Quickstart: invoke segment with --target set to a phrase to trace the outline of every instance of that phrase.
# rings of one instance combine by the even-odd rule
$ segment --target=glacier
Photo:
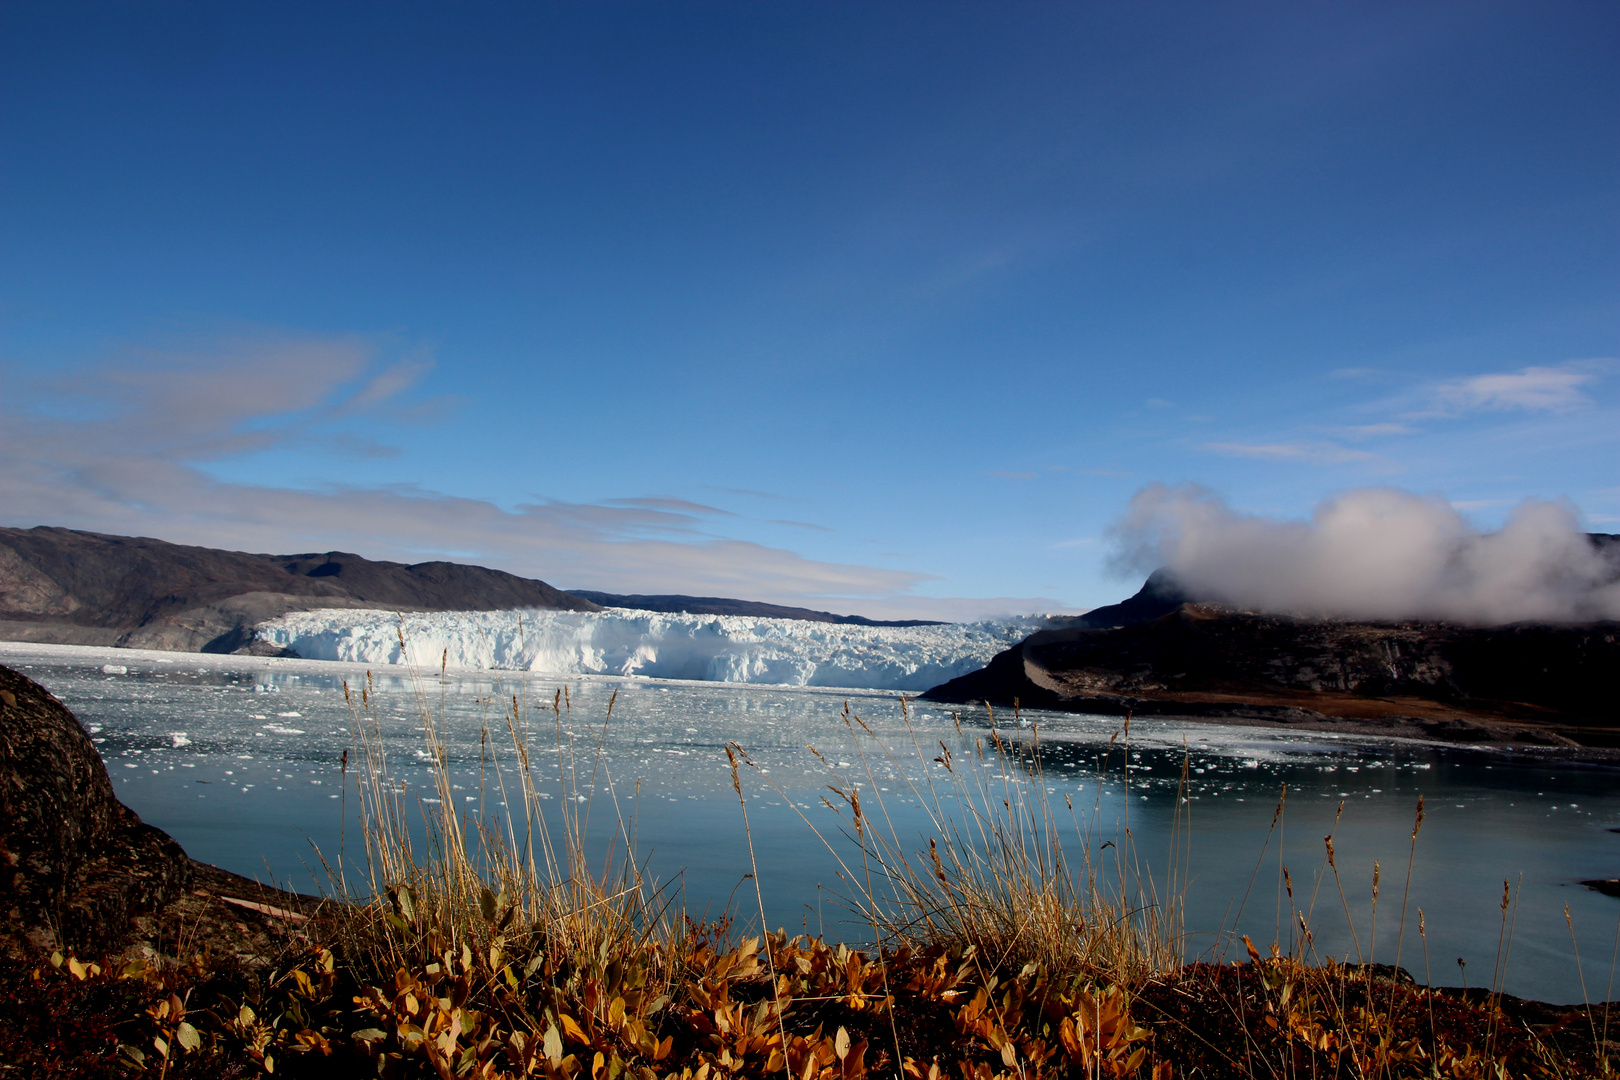
[[[921,691],[982,667],[996,654],[1049,624],[1044,616],[914,627],[876,627],[742,616],[673,614],[624,609],[584,613],[537,609],[472,612],[404,613],[358,609],[322,609],[288,614],[258,626],[257,640],[305,658],[379,665],[410,664],[429,669],[442,665],[460,670],[507,670],[833,688]]]

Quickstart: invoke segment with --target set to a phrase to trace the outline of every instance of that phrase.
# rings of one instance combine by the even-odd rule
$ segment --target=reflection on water
[[[1137,721],[1126,741],[1115,718],[1025,712],[1022,728],[999,716],[1011,738],[1041,745],[1041,784],[1057,813],[1072,862],[1086,843],[1105,861],[1124,851],[1161,894],[1184,896],[1190,955],[1222,954],[1234,932],[1297,946],[1303,912],[1317,953],[1396,962],[1437,983],[1489,984],[1497,959],[1503,879],[1512,882],[1506,990],[1562,1002],[1581,998],[1565,904],[1577,935],[1591,997],[1605,997],[1620,901],[1579,887],[1580,879],[1620,877],[1620,800],[1613,769],[1419,744],[1165,721]],[[909,729],[896,695],[644,680],[508,678],[485,672],[424,681],[425,706],[443,715],[455,793],[465,814],[501,814],[515,765],[506,720],[516,696],[541,778],[542,807],[565,796],[558,770],[577,767],[580,789],[592,792],[591,835],[605,853],[622,817],[635,823],[638,849],[656,878],[679,884],[691,912],[752,911],[748,848],[723,746],[735,741],[758,766],[742,776],[770,923],[858,939],[871,931],[851,922],[837,899],[853,890],[806,820],[843,851],[837,820],[821,801],[831,781],[859,787],[869,813],[921,848],[930,823],[916,790],[939,772],[940,742],[963,757],[989,732],[987,718],[913,703]],[[340,765],[351,738],[341,683],[360,686],[367,673],[345,664],[0,644],[0,660],[43,682],[91,728],[123,800],[202,860],[308,890],[326,881],[314,849],[355,884],[365,879],[354,815],[355,768]],[[393,772],[423,801],[433,798],[415,688],[396,671],[371,675]],[[1188,870],[1172,877],[1171,843],[1184,769]],[[860,749],[842,715],[846,702],[894,753]],[[1415,810],[1421,794],[1427,811],[1407,877]],[[1333,833],[1338,878],[1326,864],[1324,836]],[[571,708],[553,714],[550,703],[566,689]],[[1376,912],[1372,900],[1373,863],[1381,868]]]

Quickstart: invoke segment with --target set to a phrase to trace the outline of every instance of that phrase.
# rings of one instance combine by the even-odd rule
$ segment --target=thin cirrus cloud
[[[1530,366],[1508,372],[1490,372],[1422,383],[1397,395],[1367,402],[1344,402],[1345,408],[1369,417],[1368,422],[1334,425],[1321,419],[1294,432],[1283,431],[1271,439],[1211,441],[1200,445],[1202,451],[1229,458],[1323,466],[1364,466],[1383,473],[1399,472],[1407,465],[1365,447],[1377,441],[1437,433],[1442,422],[1474,417],[1484,422],[1511,414],[1552,417],[1587,411],[1596,404],[1595,391],[1604,373],[1616,365],[1611,360],[1584,360],[1553,366]],[[1357,369],[1350,373],[1334,372],[1335,378],[1375,374]]]
[[[362,339],[244,334],[165,348],[140,348],[46,381],[0,370],[0,516],[9,525],[51,524],[243,550],[304,551],[340,548],[407,562],[450,555],[563,584],[635,592],[722,593],[795,604],[827,597],[867,598],[867,609],[927,611],[933,599],[906,595],[931,576],[909,571],[815,560],[792,551],[713,535],[704,526],[731,513],[686,499],[649,495],[582,503],[535,499],[514,507],[401,485],[291,487],[224,480],[208,472],[208,464],[299,443],[339,446],[364,456],[383,457],[389,452],[342,426],[362,414],[409,412],[416,405],[403,399],[432,367],[425,354],[382,365],[377,346]],[[963,605],[940,599],[940,613]]]
[[[1332,442],[1312,441],[1287,441],[1263,443],[1217,442],[1204,444],[1202,449],[1220,456],[1260,460],[1334,465],[1343,464],[1386,464],[1385,459],[1373,452],[1346,447]]]
[[[1410,415],[1417,417],[1451,417],[1477,411],[1522,411],[1538,413],[1559,413],[1571,411],[1593,403],[1588,388],[1598,380],[1598,363],[1587,361],[1551,367],[1531,366],[1509,373],[1489,373],[1440,382],[1428,388],[1428,407]]]
[[[1414,434],[1418,430],[1408,424],[1394,423],[1373,423],[1336,428],[1333,433],[1344,439],[1358,441]]]
[[[617,506],[665,511],[697,517],[706,516],[737,516],[730,511],[708,505],[671,497],[646,496],[642,497],[603,499],[603,505]]]

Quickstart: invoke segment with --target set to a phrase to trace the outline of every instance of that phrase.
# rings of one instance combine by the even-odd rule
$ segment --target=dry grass
[[[497,737],[509,744],[508,754],[489,753],[485,783],[500,793],[505,814],[471,819],[459,814],[443,737],[444,701],[433,702],[421,672],[411,669],[410,677],[437,801],[408,800],[407,789],[390,771],[374,688],[346,689],[361,771],[360,817],[365,843],[368,895],[346,896],[337,945],[358,969],[383,980],[440,960],[441,969],[519,989],[530,983],[573,993],[593,984],[630,994],[631,1017],[667,999],[680,970],[680,955],[692,932],[672,895],[648,879],[637,860],[633,820],[621,817],[602,746],[613,703],[593,743],[581,748],[567,732],[570,707],[564,691],[537,705],[519,695],[506,702]],[[552,733],[561,795],[548,813],[530,748],[536,729]],[[604,852],[588,852],[586,838],[596,790],[609,789],[615,837]],[[416,851],[416,823],[425,837],[425,855]],[[493,741],[486,723],[482,741],[487,750]]]
[[[613,706],[588,746],[570,738],[566,691],[535,706],[515,696],[495,729],[509,749],[489,756],[489,781],[509,810],[495,820],[458,815],[443,736],[443,705],[413,671],[413,687],[438,801],[410,800],[390,768],[373,686],[350,692],[366,852],[365,890],[344,887],[334,934],[244,984],[209,983],[204,973],[143,968],[105,974],[59,958],[31,975],[48,999],[73,1001],[118,978],[148,987],[153,1007],[121,1022],[120,1069],[162,1076],[463,1077],[565,1080],[864,1080],[983,1080],[1233,1078],[1614,1077],[1595,1011],[1541,1030],[1498,992],[1513,924],[1504,902],[1501,960],[1493,989],[1470,996],[1429,990],[1372,965],[1378,934],[1369,927],[1366,964],[1315,958],[1310,905],[1299,911],[1287,873],[1280,870],[1279,923],[1285,887],[1292,946],[1228,963],[1183,964],[1182,881],[1193,842],[1178,809],[1169,864],[1157,881],[1136,855],[1128,819],[1103,836],[1101,792],[1089,809],[1049,792],[1034,729],[971,734],[958,722],[955,745],[927,749],[907,713],[910,754],[898,754],[846,707],[842,719],[859,752],[856,768],[833,776],[831,805],[852,844],[840,845],[805,818],[857,887],[850,903],[872,930],[866,949],[775,932],[739,939],[729,919],[697,926],[637,863],[633,819],[621,818],[602,750]],[[875,775],[892,767],[927,814],[932,836],[901,836]],[[529,752],[538,731],[552,738],[563,799],[547,804]],[[587,850],[593,793],[606,789],[614,805],[606,850]],[[747,825],[746,774],[775,787],[739,746],[730,747],[732,778]],[[1121,752],[1119,782],[1128,784],[1129,722],[1108,749]],[[1323,873],[1338,880],[1330,839]],[[1404,895],[1395,955],[1406,924]]]
[[[840,774],[820,753],[816,755],[834,776],[830,789],[838,802],[823,800],[839,816],[845,835],[854,839],[861,865],[853,867],[807,817],[804,822],[842,863],[846,878],[859,885],[852,906],[873,929],[873,940],[887,948],[940,946],[974,953],[986,970],[1018,970],[1031,963],[1059,978],[1084,977],[1132,987],[1176,970],[1182,953],[1181,858],[1187,838],[1180,797],[1173,827],[1171,860],[1161,884],[1137,858],[1128,820],[1120,822],[1103,846],[1102,783],[1088,815],[1077,810],[1070,796],[1055,803],[1043,771],[1037,729],[1018,729],[1017,737],[1003,734],[990,710],[988,735],[970,735],[956,719],[958,754],[940,739],[936,756],[927,751],[902,699],[904,727],[914,758],[904,761],[846,704],[842,718],[859,758],[858,775]],[[902,837],[873,771],[878,761],[905,778],[904,793],[925,809],[933,836]],[[1129,718],[1116,740],[1128,755]],[[1099,765],[1099,781],[1109,772],[1109,755]],[[1114,850],[1111,859],[1096,858],[1098,848]]]

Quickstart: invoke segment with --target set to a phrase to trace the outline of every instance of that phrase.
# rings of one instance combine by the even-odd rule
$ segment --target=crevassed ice
[[[479,670],[522,670],[560,674],[593,674],[739,683],[920,691],[982,667],[997,653],[1048,624],[1042,616],[922,627],[872,627],[738,616],[670,614],[621,609],[598,612],[565,612],[535,609],[479,612],[397,613],[346,609],[292,613],[259,626],[258,639],[308,658],[375,664],[401,664]]]

